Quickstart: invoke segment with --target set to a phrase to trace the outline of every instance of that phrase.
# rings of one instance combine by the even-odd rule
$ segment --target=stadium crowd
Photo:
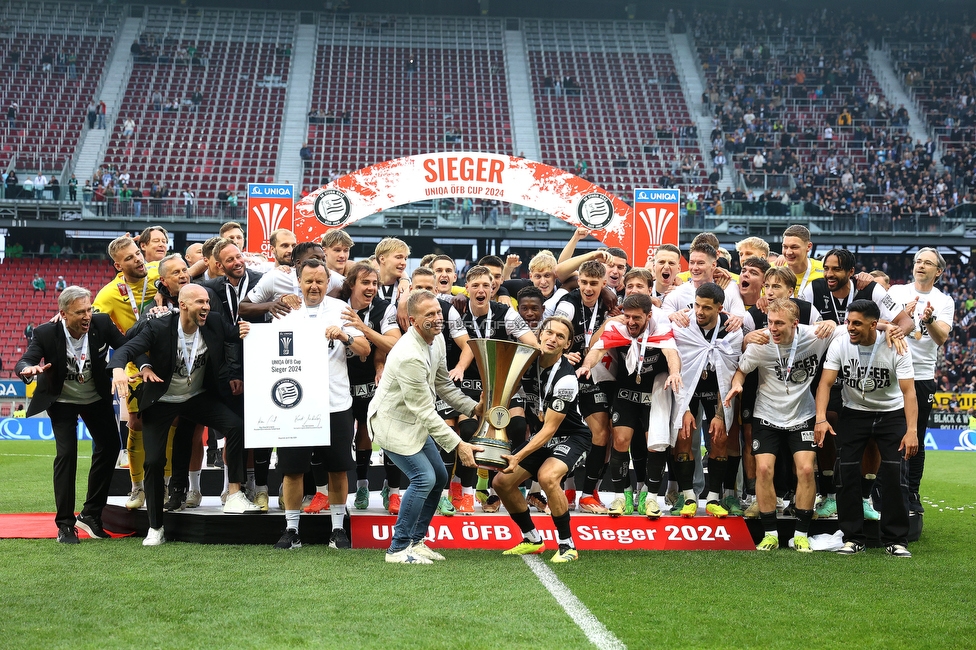
[[[673,516],[758,516],[767,531],[759,549],[777,549],[776,513],[785,508],[798,520],[792,547],[810,551],[807,533],[812,517],[838,517],[848,554],[864,550],[863,520],[880,519],[882,541],[892,555],[907,556],[908,511],[923,512],[919,494],[925,459],[915,431],[925,428],[941,349],[957,317],[952,298],[933,286],[937,282],[972,297],[976,278],[928,247],[917,252],[903,284],[890,285],[884,268],[862,274],[852,253],[838,248],[814,260],[809,229],[794,225],[773,245],[754,236],[738,242],[739,275],[728,272],[733,257],[710,232],[697,235],[688,254],[688,271],[679,274],[681,252],[664,245],[644,267],[632,268],[622,249],[575,252],[590,231],[578,229],[558,257],[545,250],[533,256],[521,278],[519,256],[481,258],[459,280],[455,259],[430,254],[408,274],[409,246],[396,238],[383,239],[369,258],[353,264],[349,254],[354,242],[344,230],[330,230],[320,241],[300,243],[287,229],[270,234],[274,260],[243,252],[244,228],[230,221],[208,242],[171,254],[163,227],[148,227],[138,238],[118,237],[107,248],[119,274],[101,289],[69,286],[59,293],[60,321],[38,326],[16,372],[29,381],[41,378],[29,413],[48,409],[59,445],[55,484],[60,542],[77,543],[76,525],[97,539],[106,537],[100,521],[120,436],[108,417],[112,390],[127,401],[126,447],[132,485],[126,508],[147,507],[151,524],[146,546],[164,543],[163,512],[201,505],[200,474],[208,438],[223,434],[224,513],[267,512],[269,505],[268,473],[272,449],[243,449],[242,344],[252,324],[279,318],[317,318],[329,343],[331,446],[278,450],[278,470],[286,477],[278,495],[288,524],[276,548],[298,549],[300,513],[331,512],[333,548],[350,547],[343,525],[349,492],[355,509],[369,508],[373,420],[371,399],[400,368],[385,372],[386,357],[415,330],[444,343],[444,379],[461,391],[445,402],[428,393],[425,406],[446,423],[438,477],[421,496],[418,479],[401,492],[402,476],[416,467],[384,436],[386,478],[380,491],[385,509],[409,517],[445,515],[497,512],[503,504],[526,536],[509,554],[539,553],[544,548],[528,514],[530,506],[551,514],[559,536],[558,563],[578,559],[569,525],[570,511],[658,519],[669,508]],[[481,337],[516,341],[542,350],[511,406],[509,466],[496,473],[469,467],[469,441],[478,428],[482,381],[467,342]],[[85,506],[78,518],[73,514],[74,422],[80,414],[99,441]],[[397,533],[386,561],[424,564],[440,557],[422,541]],[[852,426],[864,411],[884,412],[885,426],[873,432]],[[910,479],[907,493],[898,487],[903,459]],[[89,347],[116,349],[109,363]],[[346,473],[356,470],[356,488],[346,484]],[[857,362],[857,345],[873,353]],[[709,452],[700,459],[699,435]],[[433,316],[418,316],[436,304]]]
[[[927,231],[936,229],[939,219],[958,205],[972,203],[975,190],[972,148],[950,149],[939,161],[934,141],[914,141],[908,132],[909,118],[906,107],[890,105],[873,80],[866,61],[867,41],[905,36],[905,24],[852,8],[838,12],[816,11],[788,16],[773,11],[712,13],[695,11],[690,21],[708,83],[702,101],[714,114],[711,136],[712,160],[729,161],[741,176],[746,188],[739,197],[709,192],[698,209],[712,214],[741,213],[743,201],[766,215],[830,216],[839,230]],[[928,119],[952,128],[948,138],[955,144],[971,140],[973,130],[972,43],[964,29],[939,23],[937,28],[913,36],[937,41],[922,55],[922,62],[934,59],[938,65],[905,72],[905,84],[926,87],[930,100]],[[908,58],[906,51],[897,51],[892,56]],[[955,46],[944,48],[946,39]]]

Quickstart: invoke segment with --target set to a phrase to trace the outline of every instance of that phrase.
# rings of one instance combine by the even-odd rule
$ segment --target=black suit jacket
[[[51,368],[36,377],[38,383],[27,411],[28,417],[44,411],[60,397],[67,374],[67,345],[63,325],[59,322],[43,324],[35,328],[33,337],[27,350],[16,365],[18,376],[27,367],[41,364],[41,360],[52,364]],[[106,357],[109,346],[117,350],[125,345],[125,339],[107,314],[93,314],[88,334],[89,348],[94,386],[98,395],[104,399],[111,399],[111,381],[106,369]]]
[[[141,355],[147,354],[153,370],[163,381],[159,382],[145,382],[139,404],[143,410],[151,406],[167,392],[178,364],[179,345],[178,332],[179,314],[175,313],[150,320],[127,342],[116,352],[108,365],[108,369],[123,368],[128,362],[140,360]],[[206,391],[225,400],[232,398],[229,382],[233,379],[242,379],[242,369],[238,347],[240,330],[212,312],[200,330],[207,348],[204,385]]]
[[[233,312],[227,300],[227,293],[225,286],[229,283],[225,275],[220,277],[199,282],[200,284],[218,296],[219,304],[212,307],[213,309],[221,311],[224,318],[229,320]],[[247,288],[248,292],[256,286],[264,274],[247,269],[246,270],[248,281]],[[249,322],[265,323],[264,315],[249,319]],[[241,296],[242,301],[247,294]],[[213,304],[213,295],[211,295],[211,301]]]

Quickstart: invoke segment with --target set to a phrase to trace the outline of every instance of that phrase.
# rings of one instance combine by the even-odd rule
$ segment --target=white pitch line
[[[571,619],[584,633],[592,644],[601,650],[626,650],[626,645],[608,630],[591,611],[587,608],[541,559],[533,555],[527,555],[521,557]]]

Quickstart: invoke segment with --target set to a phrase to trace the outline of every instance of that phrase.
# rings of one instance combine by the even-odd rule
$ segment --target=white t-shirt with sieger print
[[[810,389],[818,370],[820,362],[832,339],[841,336],[847,337],[846,331],[839,327],[832,338],[818,339],[812,326],[799,325],[794,334],[797,344],[791,370],[787,372],[793,344],[750,344],[740,358],[739,369],[746,374],[759,369],[759,382],[753,416],[781,428],[791,428],[807,421],[816,414],[815,401]]]
[[[837,370],[842,389],[842,399],[845,407],[856,410],[875,412],[889,412],[904,408],[904,399],[898,382],[902,379],[914,379],[914,373],[911,352],[907,350],[904,355],[899,355],[893,348],[889,348],[883,334],[879,332],[874,345],[854,345],[848,336],[836,338],[829,346],[823,365],[824,370]]]
[[[913,284],[891,286],[888,293],[903,309],[910,303],[919,299],[913,314],[916,329],[908,335],[907,340],[913,359],[916,380],[934,380],[935,369],[939,359],[939,346],[932,340],[927,326],[920,321],[926,308],[926,303],[931,303],[935,319],[952,327],[955,307],[952,299],[935,287],[928,293],[917,291]]]

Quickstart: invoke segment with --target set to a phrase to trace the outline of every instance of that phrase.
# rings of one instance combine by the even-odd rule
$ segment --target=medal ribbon
[[[805,287],[808,284],[812,269],[812,262],[808,257],[807,262],[807,267],[800,284],[799,290],[795,292],[794,297],[798,297]]]
[[[83,374],[83,370],[88,353],[89,347],[88,334],[84,333],[80,346],[75,346],[73,338],[67,328],[66,324],[62,321],[63,328],[65,333],[67,343],[77,366],[79,375]]]
[[[130,302],[130,306],[137,322],[140,318],[140,313],[139,306],[136,302],[134,294],[131,288],[127,282],[123,282]],[[148,273],[144,280],[144,282],[141,297],[144,301],[148,286]]]
[[[879,334],[875,343],[872,348],[872,352],[869,358],[867,366],[861,382],[861,397],[863,398],[865,394],[865,389],[864,387],[865,383],[870,376],[877,353],[880,346],[883,342],[883,338]]]
[[[484,328],[484,334],[478,329],[477,318],[471,311],[470,313],[472,325],[476,338],[480,339],[484,338],[488,339],[491,311],[489,307],[489,312],[485,315]]]
[[[200,338],[200,333],[198,329],[193,335],[192,349],[188,348],[186,341],[186,336],[180,323],[178,328],[179,340],[183,354],[183,358],[187,369],[187,382],[189,383],[192,370],[199,347]]]
[[[787,393],[789,393],[789,382],[792,372],[798,345],[798,339],[799,337],[798,328],[794,327],[793,330],[793,339],[788,359],[786,363],[784,377],[784,383]]]
[[[242,296],[246,296],[248,285],[248,277],[246,272],[237,288],[233,287],[229,281],[225,285],[225,289],[228,305],[230,308],[232,318],[232,322],[237,323],[238,319],[239,302]]]
[[[586,337],[584,343],[584,348],[588,350],[590,345],[590,341],[594,332],[599,308],[599,302],[596,303],[592,309],[592,314],[587,328],[586,329]],[[586,307],[581,303],[581,307],[585,310]]]
[[[537,371],[537,386],[539,391],[538,400],[539,405],[538,414],[541,418],[544,414],[544,397],[551,391],[556,373],[555,371],[559,364],[558,360],[550,369],[550,374],[544,390],[542,389],[541,376],[543,370],[539,364],[539,361],[536,361]]]

